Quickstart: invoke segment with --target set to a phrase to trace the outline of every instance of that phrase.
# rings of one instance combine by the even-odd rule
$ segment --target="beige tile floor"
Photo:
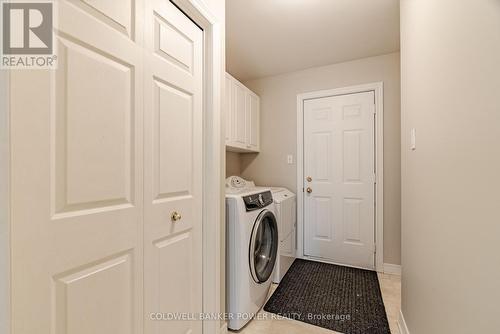
[[[256,319],[253,319],[248,325],[238,332],[241,334],[280,334],[284,333],[291,334],[331,334],[338,333],[333,331],[301,322],[284,318],[276,319],[273,314],[261,310]],[[400,277],[395,275],[378,274],[383,298],[390,327],[392,334],[399,334],[397,322],[400,307],[401,293],[401,284]],[[277,285],[272,285],[271,294],[276,289]]]

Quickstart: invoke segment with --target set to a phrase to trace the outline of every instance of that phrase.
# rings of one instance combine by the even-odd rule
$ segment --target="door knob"
[[[179,212],[173,211],[175,212],[172,212],[171,216],[171,220],[174,222],[178,221],[182,218],[181,214],[177,213]]]
[[[307,182],[312,182],[312,177],[309,176],[306,178]]]
[[[310,193],[308,194],[312,193],[312,188],[311,187],[307,187],[306,191],[308,192],[306,193]]]

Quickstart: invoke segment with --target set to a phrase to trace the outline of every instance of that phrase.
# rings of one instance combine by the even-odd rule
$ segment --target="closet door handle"
[[[173,211],[175,212],[172,212],[171,216],[171,220],[174,222],[178,221],[182,218],[181,214],[177,213],[179,212]]]

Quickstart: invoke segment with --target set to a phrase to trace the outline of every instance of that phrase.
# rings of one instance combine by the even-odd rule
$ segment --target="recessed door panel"
[[[361,236],[361,231],[362,203],[362,199],[345,198],[343,205],[343,211],[344,233],[344,242],[358,243],[358,244],[362,243]]]
[[[181,31],[175,27],[175,23],[169,22],[167,18],[158,13],[155,13],[155,32],[154,36],[156,53],[164,58],[168,61],[181,67],[190,73],[192,73],[193,67],[194,45],[192,40]]]
[[[343,136],[343,160],[344,164],[343,168],[344,180],[345,183],[357,182],[361,182],[361,165],[361,130],[350,130],[348,131],[344,131]]]
[[[320,106],[322,107],[315,108],[311,111],[313,119],[317,121],[330,121],[332,109],[329,107],[324,107]]]
[[[343,120],[352,120],[360,118],[362,114],[362,105],[358,104],[354,105],[347,105],[342,107],[342,112]]]
[[[54,277],[54,308],[56,327],[56,334],[81,334],[92,333],[99,334],[118,333],[129,334],[134,333],[134,318],[133,305],[134,301],[133,272],[132,254],[125,253],[91,265],[58,275]]]
[[[155,302],[153,302],[162,313],[177,314],[189,314],[196,306],[199,296],[195,295],[198,291],[190,289],[193,284],[194,262],[192,256],[193,240],[190,232],[186,232],[179,235],[155,242],[156,252],[155,257],[158,262],[156,275],[158,280],[158,294]],[[163,333],[167,331],[170,333],[188,333],[193,327],[197,327],[196,323],[192,321],[180,320],[172,320],[168,321],[158,321],[155,325],[155,332],[159,333]]]
[[[133,29],[133,22],[135,15],[134,0],[126,0],[118,2],[114,0],[71,0],[75,4],[80,6],[90,14],[100,20],[112,27],[132,37]]]
[[[75,43],[63,38],[59,37],[59,69],[56,74],[55,91],[54,137],[55,155],[54,167],[55,197],[56,204],[55,213],[79,210],[132,202],[133,172],[132,150],[134,143],[133,128],[135,108],[133,102],[134,87],[132,66],[106,53],[92,50],[89,45]]]
[[[329,132],[317,132],[315,133],[311,133],[312,155],[311,157],[313,160],[312,164],[314,169],[312,175],[316,181],[326,181],[330,180],[331,170],[331,159],[332,153],[331,140],[332,134]]]
[[[154,108],[154,124],[153,128],[154,142],[153,154],[155,175],[155,199],[171,198],[177,196],[187,196],[191,194],[191,185],[193,181],[192,168],[193,124],[193,95],[183,91],[164,82],[155,80],[154,84],[155,95],[154,100],[156,104]]]
[[[319,197],[315,196],[313,200],[314,204],[313,210],[314,214],[314,218],[313,222],[314,226],[314,239],[326,240],[328,241],[332,239],[331,208],[331,198],[323,197]]]

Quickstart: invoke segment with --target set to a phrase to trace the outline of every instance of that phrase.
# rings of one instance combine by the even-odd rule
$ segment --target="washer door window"
[[[251,273],[254,280],[258,283],[266,282],[272,274],[276,260],[278,247],[278,229],[275,215],[270,211],[264,209],[259,215],[254,225],[250,242],[250,247],[249,258]]]

